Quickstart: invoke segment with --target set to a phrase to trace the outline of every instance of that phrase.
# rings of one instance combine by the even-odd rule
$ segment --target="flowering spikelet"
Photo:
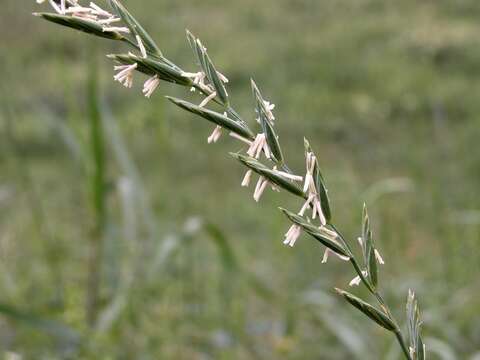
[[[229,82],[228,78],[224,75],[221,72],[217,71],[217,74],[221,81],[226,84],[227,83]]]
[[[374,251],[375,257],[378,263],[382,265],[386,264],[385,263],[383,259],[377,249],[374,249]]]
[[[160,84],[160,80],[157,75],[154,75],[154,76],[146,80],[144,84],[143,91],[142,91],[145,96],[145,97],[150,98],[150,97],[159,85]]]
[[[268,180],[266,179],[262,176],[260,176],[257,182],[254,193],[253,197],[256,202],[258,202],[263,193],[265,189],[268,184]]]
[[[58,6],[53,0],[49,0],[49,3],[54,10],[58,13],[60,14],[64,14],[65,12],[65,10],[62,11],[61,7]]]
[[[125,65],[115,66],[113,70],[120,71],[114,76],[114,80],[119,82],[123,85],[128,88],[131,88],[133,84],[133,72],[137,67],[138,65],[139,64],[135,63],[131,65]]]
[[[359,275],[355,277],[349,282],[349,286],[358,286],[361,282],[361,278]],[[362,274],[365,278],[366,277],[368,276],[368,272],[366,270],[362,270]]]
[[[241,184],[242,187],[248,187],[250,183],[253,171],[250,168],[245,174]]]
[[[103,27],[102,31],[105,32],[113,32],[128,33],[126,34],[130,33],[130,32],[129,28],[125,27]]]
[[[211,100],[215,98],[217,94],[215,93],[217,92],[212,92],[211,94],[206,97],[205,98],[199,105],[199,107],[203,107],[208,104]]]
[[[95,15],[107,17],[113,17],[113,15],[107,11],[106,11],[99,6],[94,3],[95,2],[90,2],[90,7],[93,11],[91,12],[95,14]]]
[[[222,132],[222,127],[218,125],[214,128],[214,129],[210,136],[208,137],[207,141],[209,144],[213,142],[214,143],[216,143],[220,137]]]
[[[147,53],[144,45],[142,40],[139,35],[136,35],[136,40],[142,56],[143,58],[147,58]]]
[[[213,92],[213,88],[205,83],[206,77],[205,73],[202,71],[193,73],[189,72],[183,72],[180,74],[184,77],[192,79],[194,85],[198,86],[201,89],[207,93],[209,93]],[[195,86],[194,86],[189,89],[193,92],[195,91]]]
[[[89,20],[103,26],[115,22],[120,21],[120,18],[116,17],[93,2],[90,2],[89,7],[80,6],[77,0],[59,0],[61,1],[48,0],[49,4],[58,14],[65,15]],[[117,28],[113,27],[104,27],[103,31],[129,32],[129,28],[119,27]],[[46,0],[35,0],[39,4],[44,3]]]
[[[324,252],[323,258],[322,259],[322,263],[326,263],[328,260],[329,255],[332,254],[336,255],[338,258],[344,261],[349,261],[350,259],[349,257],[345,256],[342,255],[335,252],[328,248],[326,248]]]
[[[267,158],[270,158],[270,151],[267,144],[265,136],[263,133],[259,133],[261,134],[258,134],[253,142],[251,142],[250,146],[247,152],[248,155],[257,159],[259,158],[262,152],[262,150],[264,151]]]
[[[326,219],[324,215],[322,210],[318,192],[316,188],[314,177],[314,171],[316,164],[316,156],[311,152],[306,153],[306,172],[304,186],[303,191],[307,193],[307,199],[302,209],[305,211],[308,207],[312,207],[312,218],[314,219],[318,216],[322,225],[326,225]]]
[[[268,159],[271,155],[270,150],[266,141],[265,135],[262,133],[257,135],[253,141],[251,141],[231,131],[229,135],[249,145],[247,152],[248,155],[255,158],[255,159],[259,159],[263,149],[263,151]],[[269,182],[273,190],[279,191],[278,187],[267,180],[264,177],[260,177],[257,183],[254,193],[254,200],[258,202],[265,189]],[[248,170],[245,174],[241,184],[241,186],[248,187],[250,183],[252,175],[252,170]],[[274,167],[274,171],[286,177],[288,176],[295,177],[295,176],[276,170],[276,167]]]
[[[263,100],[263,105],[264,103],[263,110],[262,110],[259,111],[262,111],[268,119],[273,126],[274,124],[275,116],[273,115],[273,111],[275,107],[275,104],[265,100]],[[260,110],[256,110],[258,116],[256,119],[256,120],[260,125],[261,121],[260,118],[260,114],[257,112]]]
[[[275,107],[275,104],[271,103],[268,101],[264,101],[265,108],[266,110],[266,114],[268,118],[271,121],[272,125],[275,119],[275,116],[273,115],[273,111]]]
[[[285,239],[283,243],[290,246],[291,247],[295,246],[294,245],[301,233],[301,228],[298,224],[293,224],[289,229],[285,235]]]

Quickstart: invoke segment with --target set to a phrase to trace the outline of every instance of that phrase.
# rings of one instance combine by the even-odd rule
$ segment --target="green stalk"
[[[331,225],[333,229],[337,232],[340,237],[350,253],[350,261],[356,272],[360,278],[362,282],[373,296],[374,296],[390,320],[394,323],[396,328],[394,332],[398,342],[403,352],[408,360],[412,360],[397,321],[394,317],[391,311],[385,302],[378,290],[374,288],[363,274],[361,269],[349,245],[345,240],[343,236],[339,230],[333,225]]]
[[[95,49],[93,46],[88,53],[90,59],[87,90],[88,115],[90,127],[91,161],[92,167],[89,175],[92,207],[94,211],[94,223],[91,235],[88,262],[88,272],[86,298],[86,313],[87,323],[92,327],[95,323],[99,308],[99,297],[101,282],[101,269],[104,232],[106,220],[105,191],[105,159],[104,136],[102,127],[100,111],[98,99],[98,86],[97,82],[98,74]]]
[[[395,332],[395,337],[396,335],[397,340],[400,345],[405,356],[408,360],[412,360],[407,345],[406,345],[402,334],[400,330],[398,328]]]

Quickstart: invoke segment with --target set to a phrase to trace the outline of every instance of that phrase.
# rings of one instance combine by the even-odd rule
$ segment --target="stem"
[[[123,41],[131,46],[137,50],[139,50],[139,46],[134,42],[127,37],[124,37],[120,40]]]
[[[401,347],[404,354],[408,360],[412,360],[408,349],[406,345],[400,330],[398,328],[395,332],[395,335],[400,346]]]
[[[350,261],[356,272],[360,278],[362,282],[366,287],[372,295],[374,295],[381,307],[389,318],[394,324],[396,328],[394,332],[398,342],[403,352],[408,360],[412,360],[411,359],[409,352],[404,340],[399,326],[397,321],[394,317],[391,311],[381,295],[378,290],[373,287],[368,280],[364,275],[349,245],[345,240],[343,236],[339,230],[333,225],[331,225],[333,229],[337,232],[350,254]]]
[[[360,278],[361,280],[370,292],[374,295],[376,295],[376,291],[375,290],[371,285],[364,275],[358,264],[356,260],[353,256],[353,254],[351,254],[350,259],[350,261],[356,272]]]

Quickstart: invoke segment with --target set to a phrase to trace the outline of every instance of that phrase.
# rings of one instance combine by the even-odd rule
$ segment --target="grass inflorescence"
[[[245,145],[245,151],[230,154],[247,168],[241,184],[248,187],[255,172],[258,177],[253,196],[257,202],[268,188],[277,191],[284,190],[301,199],[302,205],[298,213],[281,208],[291,225],[285,236],[284,244],[293,247],[303,232],[315,239],[325,248],[322,262],[326,263],[331,254],[352,265],[357,276],[350,281],[350,286],[364,285],[378,305],[373,304],[342,289],[336,289],[337,293],[354,307],[380,326],[394,334],[406,358],[410,360],[425,360],[425,347],[421,336],[418,306],[413,292],[409,292],[407,304],[408,343],[396,318],[380,293],[379,270],[384,261],[374,241],[366,206],[364,206],[361,236],[353,243],[344,237],[337,226],[325,179],[321,172],[318,159],[308,141],[304,141],[305,170],[301,175],[291,170],[287,163],[275,125],[277,121],[273,112],[275,106],[264,98],[257,84],[251,79],[251,85],[255,107],[253,124],[240,116],[233,106],[228,89],[229,79],[218,70],[200,39],[187,30],[187,40],[193,52],[193,56],[198,67],[197,71],[188,72],[167,58],[146,30],[118,0],[109,0],[112,10],[107,11],[92,3],[88,6],[83,6],[76,0],[62,0],[57,2],[49,1],[56,12],[34,14],[48,21],[96,36],[126,43],[131,47],[131,52],[108,55],[115,63],[115,80],[128,88],[132,87],[137,72],[149,76],[143,87],[144,96],[150,97],[157,89],[161,81],[173,83],[200,94],[203,98],[199,104],[172,97],[167,97],[173,104],[210,122],[214,127],[212,134],[208,137],[208,143],[216,143],[224,131],[232,138]],[[97,176],[101,176],[101,158],[97,156]],[[357,257],[353,247],[357,242],[363,256]],[[103,196],[100,190],[94,189],[97,199]],[[100,133],[93,132],[94,140]],[[100,219],[103,210],[98,209]]]

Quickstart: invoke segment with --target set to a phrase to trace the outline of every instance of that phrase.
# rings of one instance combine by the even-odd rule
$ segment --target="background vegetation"
[[[333,286],[344,286],[354,275],[335,259],[321,266],[321,249],[305,236],[292,250],[281,245],[288,224],[276,206],[299,207],[286,194],[267,193],[258,205],[251,198],[251,191],[239,187],[244,170],[226,154],[237,145],[225,137],[216,145],[205,144],[212,126],[170,105],[161,95],[185,96],[181,89],[162,84],[150,101],[142,97],[139,75],[132,92],[112,82],[113,69],[103,54],[117,50],[112,44],[44,22],[30,15],[39,8],[34,1],[3,0],[0,21],[0,351],[15,352],[27,358],[176,359],[397,359],[400,355],[392,336],[376,327],[334,295]],[[430,359],[480,359],[479,271],[480,267],[480,157],[477,143],[480,135],[480,45],[480,5],[478,1],[301,0],[223,1],[125,0],[126,5],[146,26],[167,56],[190,70],[195,70],[183,30],[188,27],[202,39],[218,67],[229,77],[231,98],[246,119],[255,117],[248,79],[253,75],[266,97],[276,103],[277,128],[290,164],[303,170],[303,136],[307,134],[325,173],[338,223],[353,242],[360,232],[362,201],[368,203],[377,243],[386,261],[380,280],[389,303],[396,304],[396,315],[402,318],[408,287],[416,289],[424,315],[426,342]],[[86,315],[92,262],[101,274],[98,312],[89,322]]]

